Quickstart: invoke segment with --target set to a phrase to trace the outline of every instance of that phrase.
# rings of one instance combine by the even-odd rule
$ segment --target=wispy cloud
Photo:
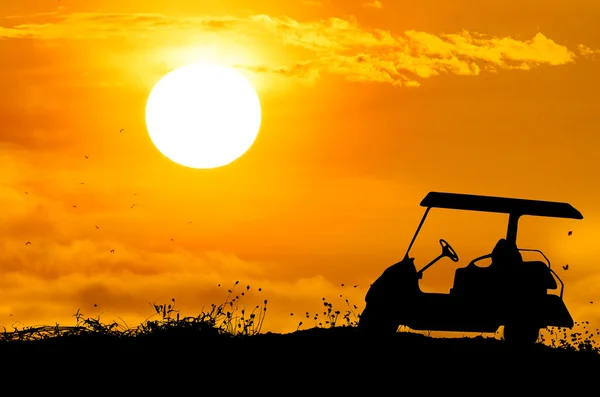
[[[275,67],[260,65],[262,66],[233,65],[234,67],[243,69],[258,73],[270,73],[287,77],[296,77],[313,81],[321,76],[319,72],[320,67],[314,65],[313,61],[302,61],[291,65]]]
[[[289,17],[274,17],[266,15],[255,15],[247,17],[195,17],[181,18],[155,14],[102,13],[50,13],[27,17],[15,17],[6,20],[24,22],[0,29],[0,37],[7,38],[58,39],[100,39],[118,36],[134,37],[138,35],[145,37],[154,33],[241,33],[258,30],[286,45],[302,49],[308,55],[289,65],[242,65],[246,69],[259,73],[272,73],[284,76],[306,77],[312,80],[328,73],[342,75],[353,81],[388,83],[398,86],[413,87],[419,86],[422,80],[446,73],[475,76],[485,71],[497,72],[503,69],[530,70],[544,65],[555,66],[574,63],[577,57],[574,51],[540,33],[527,40],[521,40],[511,37],[496,37],[464,30],[460,32],[435,34],[428,32],[409,30],[399,33],[360,25],[355,17],[329,19],[303,22]],[[582,57],[590,58],[597,52],[584,45],[579,45],[576,49]]]
[[[342,74],[351,80],[389,83],[404,86],[419,86],[418,78],[424,79],[444,73],[451,73],[459,75],[478,75],[484,70],[516,69],[529,70],[542,65],[562,65],[575,62],[574,52],[539,33],[529,40],[519,40],[509,37],[491,37],[483,34],[465,31],[453,34],[435,34],[410,30],[398,35],[388,31],[361,27],[355,18],[333,18],[315,22],[299,22],[291,18],[274,18],[264,14],[253,17],[286,43],[312,51],[315,55],[313,65],[328,72]]]
[[[590,48],[582,44],[578,44],[577,48],[579,52],[584,58],[591,59],[595,59],[596,55],[600,55],[600,50],[593,50]]]
[[[123,13],[44,13],[31,16],[12,16],[6,19],[11,20],[26,20],[27,22],[14,25],[10,27],[0,27],[0,38],[21,38],[50,40],[55,39],[100,39],[119,36],[120,37],[138,33],[146,33],[172,31],[212,31],[230,29],[239,21],[235,18],[221,17],[192,17],[188,18],[165,16],[167,15],[137,13],[133,14]],[[37,22],[40,18],[45,21]]]
[[[381,2],[377,0],[373,0],[371,1],[370,1],[363,3],[363,7],[370,8],[374,8],[379,9],[383,8],[383,6]]]

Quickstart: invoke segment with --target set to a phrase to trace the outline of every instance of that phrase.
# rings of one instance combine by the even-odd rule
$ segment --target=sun
[[[216,168],[229,164],[243,155],[252,145],[256,139],[261,125],[261,105],[255,90],[244,76],[233,69],[213,64],[190,64],[178,68],[165,75],[152,89],[147,100],[145,117],[148,133],[152,142],[161,153],[174,162],[190,168]]]

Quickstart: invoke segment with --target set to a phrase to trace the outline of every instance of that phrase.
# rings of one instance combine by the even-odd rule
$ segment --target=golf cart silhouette
[[[403,325],[415,330],[448,331],[492,333],[504,325],[504,339],[508,342],[521,345],[535,344],[541,329],[550,326],[573,328],[573,320],[563,300],[564,284],[551,267],[550,262],[541,250],[517,249],[516,241],[519,217],[527,215],[558,218],[583,219],[583,215],[568,203],[450,193],[430,192],[422,201],[420,205],[427,208],[402,261],[390,266],[371,286],[366,295],[366,306],[360,317],[358,326],[359,330],[380,334],[396,332],[399,326]],[[465,267],[456,269],[453,287],[448,294],[422,292],[418,284],[424,272],[444,256],[457,263],[458,255],[447,241],[440,239],[442,253],[418,272],[409,253],[431,208],[478,211],[509,214],[506,238],[498,242],[492,253],[475,258]],[[523,261],[520,251],[534,251],[540,253],[546,261]],[[475,263],[491,257],[491,264],[487,267],[480,267]],[[557,279],[561,285],[559,295],[549,294],[547,290],[557,290]]]

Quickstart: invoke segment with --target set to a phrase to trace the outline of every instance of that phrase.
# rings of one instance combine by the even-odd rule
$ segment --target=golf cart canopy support
[[[567,203],[511,198],[452,193],[436,192],[429,192],[419,205],[427,208],[414,236],[409,246],[405,257],[408,257],[411,248],[431,208],[439,208],[459,210],[465,210],[508,214],[509,216],[506,240],[516,245],[516,241],[519,218],[525,215],[583,220],[583,215],[571,205]]]

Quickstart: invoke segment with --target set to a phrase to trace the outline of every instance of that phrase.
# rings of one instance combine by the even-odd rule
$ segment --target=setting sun
[[[194,168],[214,168],[226,165],[243,155],[253,144],[259,131],[261,120],[261,109],[259,99],[254,89],[247,79],[233,69],[211,64],[191,64],[179,68],[164,76],[154,87],[149,96],[146,107],[146,122],[149,135],[156,148],[169,159],[184,166]]]

